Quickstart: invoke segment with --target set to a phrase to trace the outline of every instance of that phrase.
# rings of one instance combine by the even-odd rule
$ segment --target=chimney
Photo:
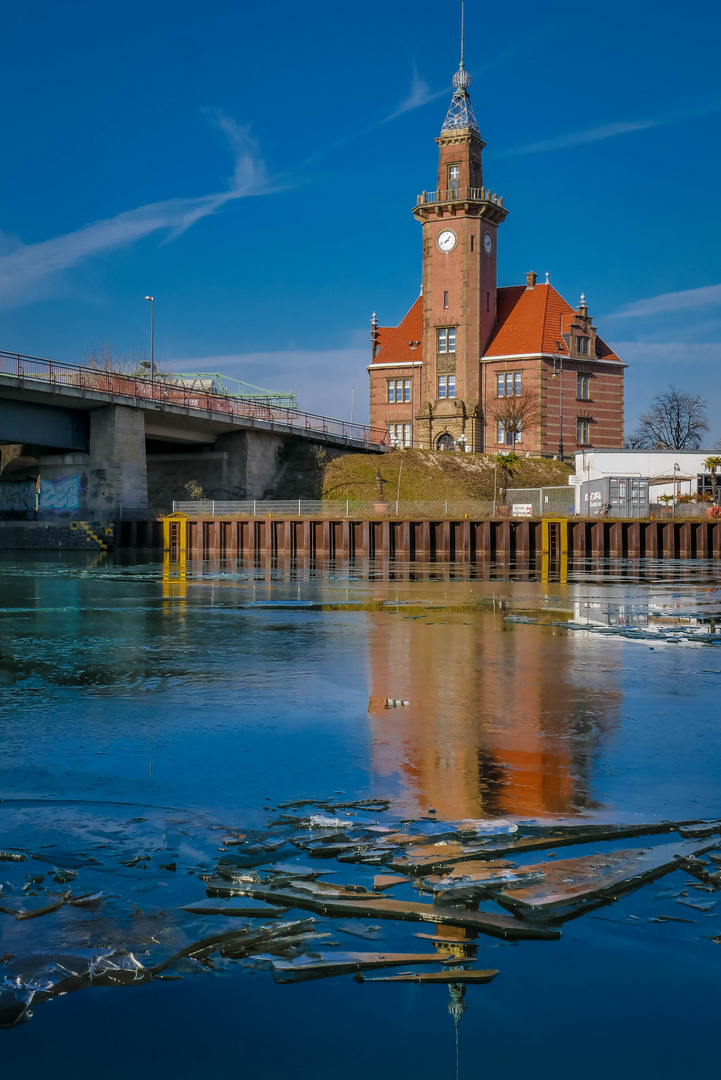
[[[535,286],[537,278],[537,274],[534,272],[527,272],[525,276],[526,276],[526,289],[533,289]]]

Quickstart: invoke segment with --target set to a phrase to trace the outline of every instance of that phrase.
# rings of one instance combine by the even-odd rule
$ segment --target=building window
[[[444,291],[444,308],[448,309],[449,305],[449,295],[448,291]]]
[[[584,356],[589,356],[589,337],[582,337],[578,336],[576,344],[577,344],[577,354]]]
[[[520,429],[514,433],[512,430],[506,430],[505,425],[500,420],[497,424],[497,444],[502,445],[512,446],[516,443],[520,443],[522,434]]]
[[[440,353],[455,353],[456,344],[455,341],[456,333],[455,328],[445,328],[437,330],[437,351]]]
[[[470,249],[471,253],[473,253],[475,249],[475,236],[473,233],[470,238]]]
[[[577,418],[577,443],[580,445],[588,445],[590,442],[590,419],[584,418]]]
[[[395,380],[388,380],[388,395],[387,399],[389,403],[410,402],[411,386],[411,379],[397,379]]]
[[[452,398],[456,397],[455,375],[440,375],[438,378],[438,392],[437,396],[439,399]]]
[[[391,439],[391,443],[394,448],[407,447],[411,445],[411,426],[409,422],[402,424],[392,424],[389,429]]]
[[[449,191],[453,191],[457,192],[459,189],[459,185],[460,169],[458,165],[450,165],[448,171],[448,185]]]
[[[497,397],[503,397],[520,396],[522,392],[522,372],[497,372]]]
[[[577,374],[577,400],[590,400],[590,376],[582,374]]]

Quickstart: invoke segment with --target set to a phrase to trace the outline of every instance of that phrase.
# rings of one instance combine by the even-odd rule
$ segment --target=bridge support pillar
[[[80,504],[90,510],[112,517],[122,509],[146,509],[148,504],[147,471],[145,444],[145,420],[143,411],[127,406],[110,405],[90,412],[89,454],[87,464],[87,487]]]

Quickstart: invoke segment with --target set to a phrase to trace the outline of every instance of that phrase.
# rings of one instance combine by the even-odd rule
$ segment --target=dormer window
[[[578,336],[576,342],[577,354],[581,356],[590,356],[589,347],[589,337]]]
[[[455,328],[442,328],[437,330],[437,349],[438,353],[455,353],[456,347],[456,332]]]

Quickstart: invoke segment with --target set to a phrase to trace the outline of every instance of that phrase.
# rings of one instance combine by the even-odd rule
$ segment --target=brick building
[[[482,167],[483,142],[468,94],[469,78],[462,61],[453,81],[456,89],[438,139],[439,160],[436,190],[419,194],[413,213],[422,226],[422,293],[397,327],[380,326],[372,316],[370,379],[370,424],[389,429],[393,445],[492,453],[504,449],[568,455],[580,448],[615,448],[623,445],[623,363],[596,333],[584,296],[575,310],[548,282],[538,284],[535,273],[527,273],[525,284],[497,288],[497,231],[508,213],[501,198],[484,186]]]

